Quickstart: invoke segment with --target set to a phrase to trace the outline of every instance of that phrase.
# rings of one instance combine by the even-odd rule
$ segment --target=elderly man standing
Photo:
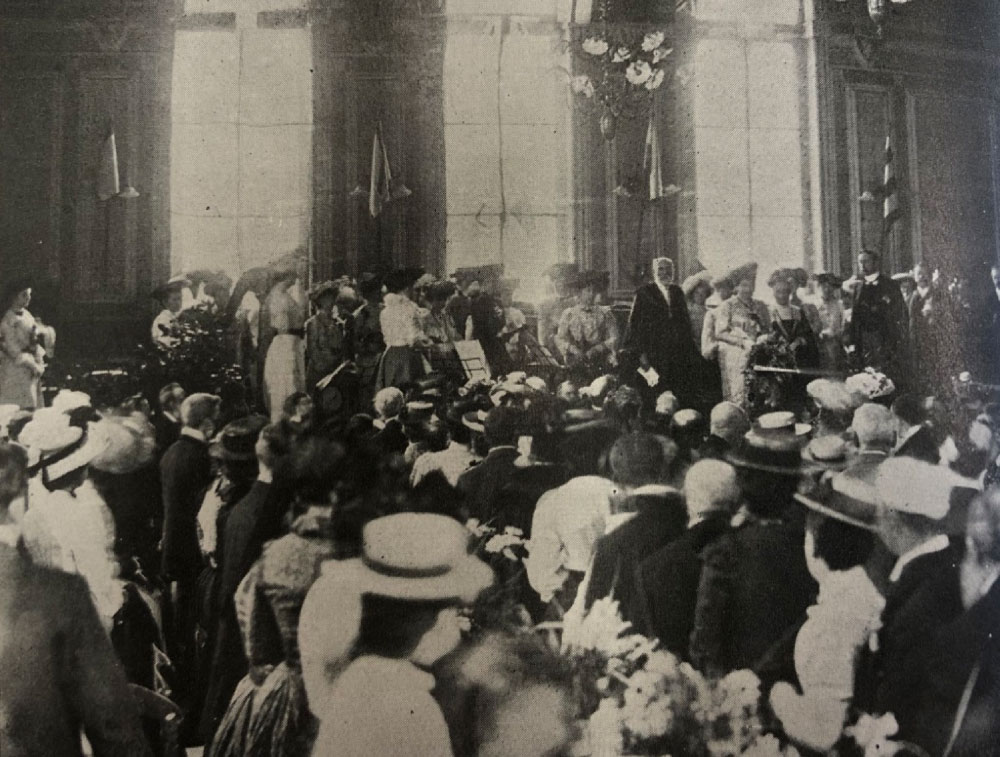
[[[650,407],[658,394],[668,390],[674,391],[683,406],[691,406],[695,388],[691,385],[698,352],[693,336],[686,300],[682,290],[674,281],[674,263],[668,258],[656,258],[653,262],[653,282],[642,286],[637,290],[630,315],[624,345],[632,359],[625,365],[628,382],[641,386]],[[636,369],[656,371],[647,380],[634,376]]]
[[[684,488],[688,514],[688,527],[684,534],[639,563],[636,579],[635,608],[629,613],[637,630],[648,636],[658,638],[663,647],[684,659],[689,659],[689,638],[694,625],[694,617],[702,568],[701,552],[729,529],[730,520],[739,503],[740,493],[735,468],[719,460],[701,460],[692,466],[685,477]]]

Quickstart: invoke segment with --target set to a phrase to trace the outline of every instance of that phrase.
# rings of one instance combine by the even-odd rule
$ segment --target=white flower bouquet
[[[874,400],[887,398],[895,392],[895,383],[883,373],[869,367],[862,372],[851,376],[846,379],[846,388],[851,392],[858,395],[867,400]]]
[[[694,757],[726,757],[730,755],[759,755],[791,757],[798,754],[794,747],[783,745],[777,736],[764,733],[759,712],[760,682],[751,671],[738,670],[717,681],[711,681],[669,652],[658,648],[658,643],[632,631],[631,625],[621,619],[615,601],[604,599],[597,602],[579,623],[564,630],[563,652],[573,658],[581,679],[579,687],[582,715],[589,717],[588,732],[591,757],[618,757],[622,755],[690,755]]]

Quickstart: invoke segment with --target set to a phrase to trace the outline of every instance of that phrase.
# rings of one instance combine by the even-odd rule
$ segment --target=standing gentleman
[[[173,618],[170,651],[179,671],[194,672],[195,587],[201,568],[201,556],[197,532],[197,516],[203,495],[212,480],[208,442],[215,430],[221,401],[219,397],[203,393],[195,393],[185,399],[180,408],[182,427],[179,438],[164,454],[160,464],[164,511],[162,546],[162,573],[169,585]],[[180,680],[179,685],[181,697],[187,694],[186,681]]]
[[[664,391],[672,390],[684,406],[690,406],[692,391],[691,380],[697,354],[685,298],[680,287],[674,283],[674,264],[669,258],[656,258],[653,262],[653,282],[642,286],[637,290],[630,315],[624,345],[633,359],[625,365],[629,383],[636,383],[635,368],[654,369],[659,380],[651,387],[639,377],[640,386],[650,404]]]
[[[853,361],[859,369],[870,367],[885,373],[899,386],[905,376],[906,318],[905,304],[897,284],[881,273],[879,253],[864,249],[858,257],[860,275],[845,283],[845,288],[852,290],[852,316],[847,332],[848,342],[853,348]]]
[[[909,303],[908,317],[914,372],[913,378],[923,396],[934,394],[949,381],[950,366],[956,364],[958,353],[954,348],[949,349],[947,341],[955,333],[950,326],[950,311],[945,291],[933,284],[930,272],[923,264],[917,264],[913,271],[915,288]]]

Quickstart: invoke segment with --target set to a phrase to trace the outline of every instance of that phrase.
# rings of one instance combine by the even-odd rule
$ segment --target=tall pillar
[[[448,0],[444,76],[446,189],[447,193],[447,269],[484,263],[503,262],[506,276],[520,279],[522,298],[540,294],[541,273],[550,263],[571,258],[572,212],[570,208],[571,157],[570,100],[562,28],[557,19],[557,3],[553,0]]]
[[[185,0],[185,13],[178,21],[173,72],[171,163],[171,268],[176,271],[218,267],[233,276],[310,244],[312,197],[312,42],[306,12],[307,0]]]
[[[778,266],[802,266],[814,271],[823,265],[819,194],[819,135],[815,98],[817,72],[812,37],[812,0],[692,0],[689,12],[677,20],[684,25],[687,42],[682,77],[689,120],[690,150],[685,169],[689,180],[681,240],[687,259],[696,256],[709,270],[717,271],[733,263],[751,260],[759,262],[762,279]]]

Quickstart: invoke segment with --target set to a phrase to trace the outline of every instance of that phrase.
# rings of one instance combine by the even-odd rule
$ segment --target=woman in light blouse
[[[380,362],[376,382],[376,391],[389,387],[404,387],[423,375],[425,370],[419,349],[430,346],[431,342],[423,331],[421,309],[410,297],[410,291],[419,274],[416,270],[397,270],[386,277],[385,285],[387,292],[384,297],[384,306],[380,316],[380,324],[386,347]]]
[[[746,402],[745,372],[750,352],[759,337],[770,333],[770,317],[766,303],[753,298],[756,283],[757,263],[749,263],[731,270],[724,278],[731,282],[735,293],[719,307],[715,319],[715,335],[719,345],[719,359],[722,378],[724,399],[742,405]]]

